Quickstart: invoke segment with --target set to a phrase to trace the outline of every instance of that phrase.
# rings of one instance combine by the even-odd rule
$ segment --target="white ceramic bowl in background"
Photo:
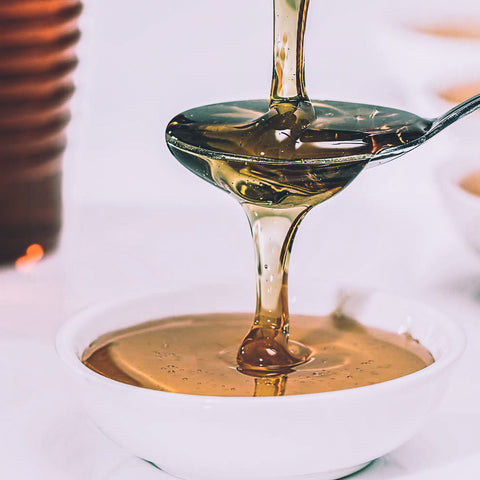
[[[405,0],[394,4],[382,2],[387,12],[383,14],[383,22],[378,24],[378,48],[382,56],[383,67],[387,70],[386,75],[390,74],[392,84],[403,91],[407,104],[401,106],[423,117],[436,117],[444,113],[445,102],[437,95],[440,91],[451,86],[464,84],[474,80],[480,80],[480,63],[476,60],[480,46],[480,38],[459,38],[425,33],[421,29],[441,25],[480,25],[480,2],[473,0],[438,0],[434,2],[419,2],[415,0]]]
[[[444,164],[437,170],[437,181],[446,207],[454,224],[467,243],[476,251],[480,253],[480,197],[466,191],[460,186],[460,181],[469,174],[480,171],[480,159],[472,160],[465,160],[457,159]]]
[[[150,390],[119,383],[95,373],[81,363],[80,357],[85,348],[101,334],[152,319],[195,312],[251,311],[254,305],[253,292],[229,287],[212,287],[180,293],[163,293],[130,300],[106,304],[80,313],[66,323],[58,335],[57,348],[62,359],[76,374],[79,381],[79,391],[92,418],[106,435],[133,454],[150,461],[171,474],[188,480],[271,479],[335,479],[356,471],[411,438],[430,414],[445,390],[451,366],[464,347],[464,336],[455,323],[423,305],[382,293],[354,294],[344,308],[363,323],[398,332],[408,331],[433,353],[435,363],[420,371],[401,378],[371,386],[326,393],[279,397],[222,397],[187,395]],[[291,310],[297,313],[328,313],[336,304],[335,294],[323,294],[311,288],[292,299]]]

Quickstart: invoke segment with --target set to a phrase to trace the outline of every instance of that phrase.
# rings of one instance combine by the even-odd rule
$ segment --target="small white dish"
[[[163,470],[177,477],[190,480],[242,480],[279,479],[326,480],[339,478],[359,470],[375,459],[391,451],[412,437],[432,411],[444,392],[451,366],[464,349],[464,337],[458,326],[451,320],[423,305],[384,293],[355,294],[352,301],[344,307],[364,324],[399,332],[408,331],[432,352],[435,363],[420,371],[391,381],[370,386],[334,392],[281,397],[219,397],[188,395],[149,390],[120,383],[99,375],[82,364],[80,358],[85,348],[100,335],[151,319],[188,313],[250,311],[254,302],[250,291],[244,292],[237,288],[211,287],[187,292],[155,294],[135,299],[105,304],[80,313],[66,323],[58,334],[57,347],[60,356],[76,375],[80,383],[79,393],[84,399],[86,408],[100,429],[110,438],[133,454],[154,463]],[[307,290],[292,300],[291,309],[297,313],[326,313],[335,307],[336,295]]]
[[[477,56],[480,45],[480,39],[474,36],[466,37],[438,33],[434,34],[430,29],[440,28],[476,29],[480,23],[480,3],[472,0],[459,0],[455,3],[448,0],[437,1],[434,8],[431,2],[422,2],[407,0],[393,5],[384,3],[386,10],[383,14],[383,22],[378,22],[377,35],[381,35],[382,41],[378,46],[383,55],[384,70],[391,73],[391,83],[396,82],[396,86],[403,94],[406,109],[425,117],[437,117],[443,110],[446,102],[439,97],[439,92],[449,87],[480,79],[480,63],[471,60]],[[448,108],[454,106],[448,103]]]
[[[475,161],[456,160],[447,162],[440,167],[437,172],[437,179],[440,191],[443,197],[444,203],[454,224],[464,239],[476,252],[480,253],[480,197],[467,191],[460,186],[460,182],[469,174],[480,171],[480,159]]]

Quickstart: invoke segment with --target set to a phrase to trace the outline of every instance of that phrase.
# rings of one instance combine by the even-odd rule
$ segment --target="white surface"
[[[66,219],[62,248],[30,272],[0,271],[0,362],[4,376],[0,398],[0,470],[3,478],[53,480],[81,480],[168,479],[166,475],[130,456],[110,442],[86,420],[52,345],[56,330],[69,315],[90,303],[151,288],[178,288],[184,285],[230,281],[244,284],[253,282],[253,258],[246,219],[231,199],[186,172],[169,155],[162,139],[165,123],[184,108],[212,101],[266,96],[270,72],[271,1],[248,0],[235,12],[232,3],[218,0],[162,2],[150,0],[135,3],[125,0],[87,0],[81,63],[69,151],[65,163],[66,189]],[[390,165],[365,172],[349,189],[309,214],[302,225],[294,246],[290,275],[293,289],[310,280],[384,288],[424,301],[454,317],[466,331],[469,343],[442,407],[416,437],[354,478],[362,479],[429,480],[474,479],[480,476],[480,418],[478,369],[480,346],[480,258],[468,250],[451,225],[433,183],[433,169],[458,145],[459,129],[452,128],[438,139]],[[400,72],[382,60],[385,31],[379,34],[376,25],[389,14],[377,8],[387,2],[343,2],[327,5],[313,1],[308,27],[307,66],[308,91],[314,97],[368,101],[402,107],[412,105],[412,83],[405,84]],[[459,13],[468,13],[469,2],[429,2],[430,6],[456,8]],[[477,155],[476,141],[464,145],[461,155]],[[358,42],[360,24],[366,19],[364,41]],[[223,69],[213,71],[204,64],[218,61]],[[418,1],[408,1],[396,6],[417,7]],[[461,122],[466,126],[478,121],[473,118]],[[247,47],[243,53],[237,48],[242,41]],[[183,37],[168,47],[167,40]],[[240,27],[248,20],[248,32]],[[208,4],[208,14],[199,9]],[[337,29],[347,23],[341,35]]]

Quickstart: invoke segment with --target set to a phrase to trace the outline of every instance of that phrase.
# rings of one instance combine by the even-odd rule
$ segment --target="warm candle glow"
[[[23,256],[18,258],[15,263],[15,268],[20,271],[29,271],[36,264],[41,260],[44,254],[44,251],[41,245],[37,244],[31,244],[26,250],[26,254]]]

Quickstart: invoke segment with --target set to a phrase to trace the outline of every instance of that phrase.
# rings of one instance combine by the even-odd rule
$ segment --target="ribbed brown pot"
[[[61,226],[62,206],[61,184],[62,168],[62,156],[66,145],[65,130],[70,118],[68,102],[74,90],[71,75],[77,63],[74,48],[80,36],[76,21],[83,7],[78,0],[1,0],[0,5],[0,264],[10,263],[22,255],[30,244],[40,244],[47,253],[56,247]]]

